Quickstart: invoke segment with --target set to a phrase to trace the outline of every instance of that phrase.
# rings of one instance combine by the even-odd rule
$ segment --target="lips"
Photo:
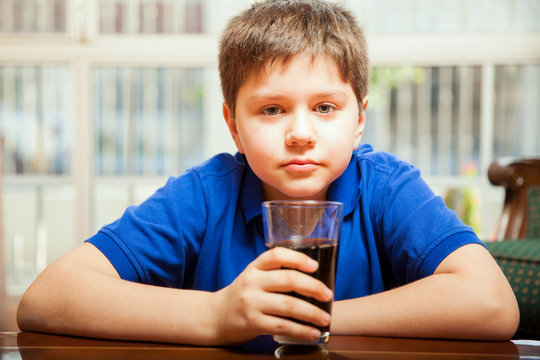
[[[317,162],[312,160],[306,159],[295,159],[290,161],[285,164],[285,168],[290,171],[299,172],[307,172],[312,171],[318,168],[321,165]]]

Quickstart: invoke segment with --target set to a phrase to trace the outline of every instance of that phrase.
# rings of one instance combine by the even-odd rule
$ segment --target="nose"
[[[290,126],[286,135],[286,146],[314,146],[316,141],[315,133],[311,122],[308,115],[303,113],[296,113],[292,115],[290,121]]]

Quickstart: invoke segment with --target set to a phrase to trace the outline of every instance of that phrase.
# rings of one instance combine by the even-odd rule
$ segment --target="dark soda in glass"
[[[336,264],[336,259],[337,245],[332,243],[331,239],[311,238],[310,239],[283,241],[276,244],[272,247],[280,246],[301,252],[318,262],[319,266],[315,272],[307,274],[321,281],[330,289],[334,291]],[[301,299],[313,304],[330,314],[333,302],[333,299],[327,302],[322,302],[310,297],[305,296],[294,292],[290,292],[285,294],[287,294]],[[329,325],[322,327],[318,326],[295,319],[290,319],[297,322],[316,327],[323,333],[329,332]]]

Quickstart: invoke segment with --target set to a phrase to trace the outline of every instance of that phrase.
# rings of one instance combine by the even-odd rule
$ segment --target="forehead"
[[[255,86],[261,86],[271,81],[285,81],[289,78],[296,77],[303,77],[310,78],[314,76],[321,78],[325,78],[332,82],[349,83],[344,78],[336,62],[330,57],[323,55],[299,54],[287,58],[281,57],[270,59],[253,68],[241,86],[248,84]]]

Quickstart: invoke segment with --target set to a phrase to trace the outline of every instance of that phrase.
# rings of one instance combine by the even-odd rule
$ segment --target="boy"
[[[300,253],[279,247],[265,252],[261,215],[261,201],[280,199],[328,199],[345,203],[345,216],[340,243],[331,333],[339,334],[486,339],[509,339],[517,328],[518,316],[517,302],[502,272],[470,228],[463,225],[425,185],[416,169],[390,155],[376,152],[359,142],[364,128],[369,70],[364,36],[350,13],[339,6],[319,0],[268,0],[255,4],[230,22],[220,42],[219,66],[224,96],[223,115],[239,152],[234,156],[222,154],[170,181],[140,206],[128,208],[122,217],[46,269],[22,297],[18,315],[20,329],[99,337],[212,345],[241,344],[261,334],[277,334],[310,340],[319,337],[318,329],[289,319],[293,318],[317,325],[328,325],[331,315],[304,301],[282,294],[291,290],[326,302],[333,294],[322,283],[303,273],[315,271],[317,263]]]

